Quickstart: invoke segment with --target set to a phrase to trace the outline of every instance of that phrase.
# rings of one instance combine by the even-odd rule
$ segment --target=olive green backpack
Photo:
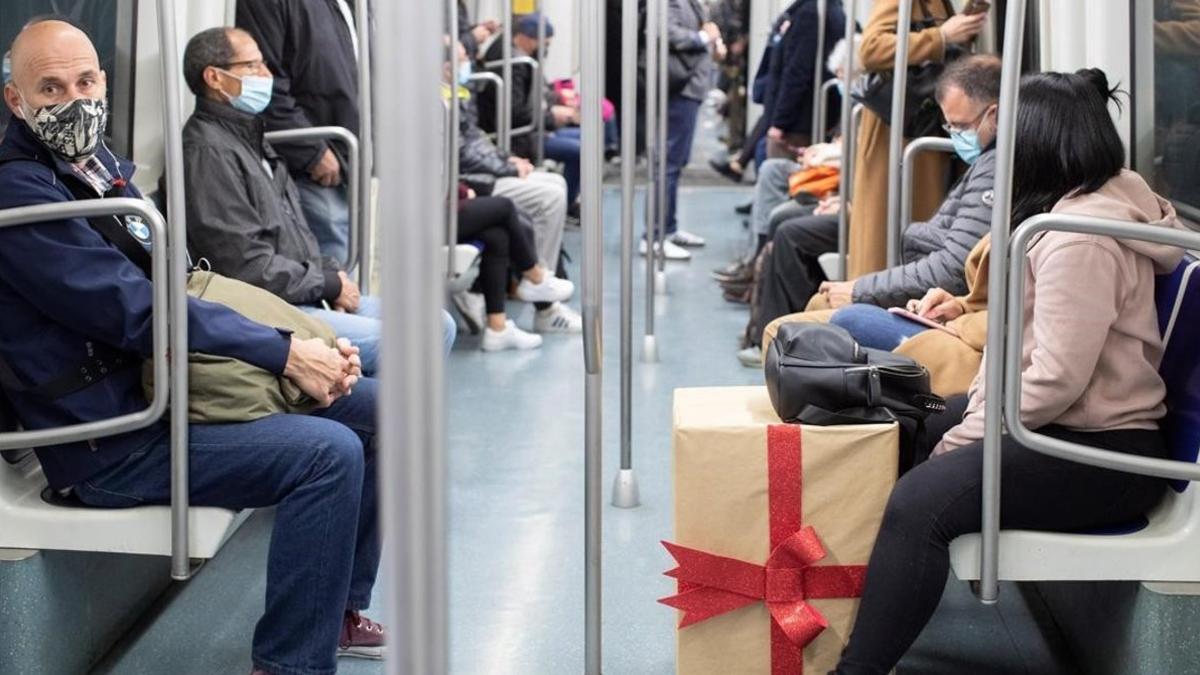
[[[192,352],[189,356],[189,420],[198,423],[222,423],[251,421],[277,413],[309,413],[317,407],[317,403],[289,380],[237,359]],[[297,339],[319,338],[333,347],[337,336],[328,324],[294,307],[272,293],[246,283],[210,272],[197,270],[189,275],[187,295],[228,307],[249,319],[267,326],[291,330]],[[148,401],[153,397],[154,384],[151,364],[148,360],[143,367],[143,386]]]

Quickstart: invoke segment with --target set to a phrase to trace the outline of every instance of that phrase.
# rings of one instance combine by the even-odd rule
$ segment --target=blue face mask
[[[472,75],[473,71],[472,65],[470,61],[464,61],[459,64],[458,77],[458,83],[464,86],[468,84]]]
[[[838,92],[840,97],[844,98],[846,96],[845,85],[844,81],[841,79],[837,79],[835,87]]]
[[[11,58],[9,53],[6,53],[3,58],[2,64],[2,68],[0,68],[0,84],[7,84],[11,79]]]
[[[950,136],[956,153],[962,160],[968,164],[973,164],[983,152],[979,139],[977,130],[955,130]]]
[[[247,113],[256,115],[262,113],[270,103],[273,93],[273,77],[249,75],[239,78],[229,73],[229,76],[240,80],[242,86],[240,95],[233,97],[228,97],[231,105],[236,109]]]

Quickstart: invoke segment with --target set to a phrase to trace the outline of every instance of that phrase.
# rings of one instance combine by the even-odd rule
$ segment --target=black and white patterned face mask
[[[66,103],[31,109],[22,100],[22,110],[27,124],[33,132],[49,149],[69,162],[76,163],[86,160],[95,154],[105,130],[107,121],[107,102],[103,99],[80,98]]]

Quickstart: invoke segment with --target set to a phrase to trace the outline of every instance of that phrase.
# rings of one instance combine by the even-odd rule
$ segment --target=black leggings
[[[537,264],[536,253],[528,239],[521,230],[522,226],[516,207],[511,200],[501,197],[480,197],[462,202],[459,214],[458,243],[481,241],[484,245],[480,268],[480,284],[485,298],[486,310],[489,314],[504,313],[508,284],[510,263],[519,272],[526,272]]]
[[[892,492],[869,564],[865,587],[855,626],[836,671],[837,675],[888,674],[914,642],[938,606],[949,572],[948,543],[959,535],[981,531],[981,441],[925,461],[903,476]],[[1002,444],[1001,524],[1002,528],[1072,532],[1129,522],[1145,514],[1162,499],[1166,481],[1063,461],[1024,448],[1006,434]],[[1082,434],[1051,425],[1038,431],[1053,437],[1146,457],[1165,458],[1167,451],[1160,431],[1118,430]],[[950,428],[945,419],[930,419],[930,427]],[[964,406],[961,400],[955,408],[960,416]],[[942,434],[929,434],[935,442]]]

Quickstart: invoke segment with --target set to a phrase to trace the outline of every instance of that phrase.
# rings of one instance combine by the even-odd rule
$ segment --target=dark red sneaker
[[[344,617],[343,626],[337,652],[338,657],[349,657],[380,660],[384,657],[386,639],[384,627],[355,611],[347,611]]]

